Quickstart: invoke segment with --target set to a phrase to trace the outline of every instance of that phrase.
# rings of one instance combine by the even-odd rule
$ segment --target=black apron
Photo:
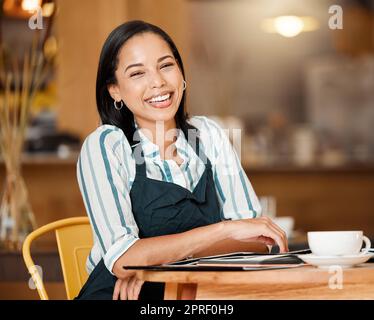
[[[134,153],[135,144],[132,148],[136,159],[136,175],[130,193],[133,214],[139,230],[139,238],[144,238],[179,233],[198,227],[216,223],[224,219],[221,215],[221,211],[214,183],[211,162],[199,148],[199,140],[196,136],[196,149],[195,144],[191,143],[196,153],[205,163],[205,169],[198,183],[192,192],[174,183],[151,179],[146,176],[146,166],[140,144],[140,160],[138,152]],[[108,271],[102,259],[94,269],[79,294],[75,299],[112,299],[114,287],[117,278]],[[139,300],[162,300],[164,295],[164,283],[154,282],[144,282],[139,295]]]

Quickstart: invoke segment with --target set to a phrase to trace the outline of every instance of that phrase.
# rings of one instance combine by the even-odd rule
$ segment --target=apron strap
[[[189,129],[187,134],[187,136],[185,131],[184,133],[186,138],[188,142],[197,155],[203,162],[207,167],[211,167],[211,163],[209,159],[204,152],[202,148],[200,148],[200,144],[199,133],[198,129],[193,126],[189,125]]]

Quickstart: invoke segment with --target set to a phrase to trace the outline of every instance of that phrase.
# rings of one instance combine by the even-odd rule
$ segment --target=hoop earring
[[[187,81],[183,80],[183,88],[182,90],[183,92],[186,88],[186,82]]]
[[[113,105],[114,103],[114,108],[119,111],[120,110],[123,108],[124,104],[122,100],[120,102],[120,107],[117,107],[117,103],[114,99]]]

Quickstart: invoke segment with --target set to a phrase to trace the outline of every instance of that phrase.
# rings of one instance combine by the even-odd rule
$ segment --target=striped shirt
[[[77,164],[77,177],[84,204],[93,229],[94,244],[87,260],[87,270],[89,274],[103,257],[107,269],[111,272],[115,262],[121,255],[139,239],[137,225],[133,215],[130,194],[131,187],[136,175],[136,169],[135,156],[126,137],[121,129],[112,125],[101,125],[84,140]],[[212,163],[213,178],[221,209],[221,216],[227,219],[234,219],[253,218],[261,214],[261,207],[249,180],[241,166],[239,158],[226,133],[215,121],[203,116],[194,116],[187,121],[198,129],[201,149]],[[175,144],[178,155],[184,162],[179,166],[174,160],[163,160],[160,156],[159,147],[138,130],[145,161],[147,177],[180,185],[192,192],[197,184],[205,169],[204,161],[199,158],[181,130],[179,130]]]

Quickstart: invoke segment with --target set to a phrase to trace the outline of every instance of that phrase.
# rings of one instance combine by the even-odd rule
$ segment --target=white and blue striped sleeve
[[[224,218],[236,220],[234,219],[254,218],[261,215],[261,207],[254,190],[243,168],[237,153],[230,141],[228,135],[228,130],[224,130],[213,120],[206,118],[207,124],[211,131],[211,135],[213,138],[214,157],[212,162],[213,166],[213,176],[217,192],[222,208]]]
[[[130,247],[139,239],[138,234],[138,228],[133,215],[132,210],[128,184],[128,170],[125,169],[128,166],[125,147],[123,142],[126,138],[121,130],[113,126],[106,125],[101,127],[89,135],[83,144],[77,165],[77,169],[78,183],[91,224],[94,234],[95,241],[98,241],[106,267],[112,273],[113,266],[116,260]]]

